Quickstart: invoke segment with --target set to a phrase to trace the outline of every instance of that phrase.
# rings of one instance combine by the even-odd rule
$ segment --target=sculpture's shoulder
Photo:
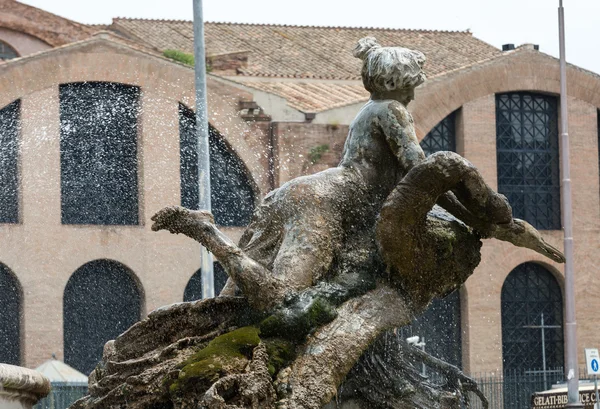
[[[393,99],[387,99],[383,100],[370,100],[363,108],[357,117],[358,120],[363,119],[364,116],[372,117],[376,117],[382,122],[393,126],[398,124],[403,127],[411,126],[414,122],[411,114],[403,104]]]
[[[406,107],[401,103],[395,100],[388,100],[386,106],[387,114],[392,116],[400,125],[404,126],[408,126],[414,123],[412,116]]]

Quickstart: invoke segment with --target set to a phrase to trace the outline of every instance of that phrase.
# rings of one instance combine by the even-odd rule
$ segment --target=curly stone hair
[[[406,88],[415,88],[421,84],[426,80],[426,76],[422,68],[426,60],[423,53],[400,47],[383,47],[378,44],[375,38],[371,37],[366,37],[359,40],[352,54],[363,61],[363,65],[361,74],[364,86],[370,92],[383,92]]]

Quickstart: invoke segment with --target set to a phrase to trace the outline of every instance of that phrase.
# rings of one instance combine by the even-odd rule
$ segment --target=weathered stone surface
[[[23,409],[30,408],[41,399],[48,395],[50,391],[50,381],[39,372],[29,369],[17,366],[6,364],[0,364],[0,407],[10,409]]]
[[[281,408],[319,408],[336,394],[338,386],[369,344],[388,328],[409,324],[414,314],[425,306],[410,306],[399,292],[387,286],[391,283],[379,257],[373,240],[364,249],[347,242],[344,257],[336,264],[336,274],[328,280],[294,294],[289,294],[279,307],[267,314],[251,313],[245,297],[224,297],[189,303],[174,304],[153,312],[114,341],[107,344],[102,362],[90,376],[90,396],[80,401],[73,408],[118,408],[125,400],[129,407],[233,407],[233,403],[218,398],[224,389],[249,390],[243,385],[257,384],[258,379],[263,379],[260,396],[269,396],[273,405],[267,406],[267,398],[257,400],[262,402],[260,408],[275,407],[276,400]],[[427,216],[424,224],[432,238],[441,235],[442,239],[427,241],[427,248],[437,248],[437,254],[449,256],[455,253],[446,250],[452,244],[463,251],[462,256],[478,261],[479,240],[472,230],[439,208]],[[275,400],[264,383],[265,377],[255,379],[251,369],[260,363],[252,363],[251,357],[258,345],[265,345],[269,384],[278,391]],[[240,338],[244,328],[253,328],[254,340],[241,355],[219,340],[231,336]],[[463,281],[472,271],[473,266],[465,263],[464,270],[457,273]],[[235,402],[252,402],[250,398],[241,398],[239,392],[232,393]],[[448,280],[454,282],[455,276],[449,276]],[[254,323],[256,327],[245,326]]]
[[[396,370],[390,372],[380,359],[359,358],[386,330],[406,325],[436,297],[442,297],[457,289],[473,272],[480,260],[481,238],[493,237],[532,249],[561,262],[561,253],[544,242],[538,232],[526,223],[512,218],[512,210],[505,197],[491,190],[473,165],[453,152],[441,152],[425,158],[415,134],[413,120],[406,107],[414,95],[414,88],[424,81],[423,54],[411,50],[380,47],[372,38],[361,39],[354,54],[364,60],[362,76],[371,98],[351,125],[340,166],[290,181],[266,196],[237,246],[216,228],[211,213],[170,206],[154,215],[152,230],[166,230],[195,239],[215,255],[231,278],[220,298],[174,305],[154,312],[106,347],[103,359],[90,378],[90,395],[77,402],[72,408],[207,408],[320,409],[336,396],[345,378],[348,382],[347,396],[365,408],[458,408],[467,391],[478,391],[475,383],[455,368],[407,346],[393,360]],[[410,363],[417,358],[437,368],[447,379],[445,386],[427,384]],[[381,379],[380,385],[374,385],[366,379]]]

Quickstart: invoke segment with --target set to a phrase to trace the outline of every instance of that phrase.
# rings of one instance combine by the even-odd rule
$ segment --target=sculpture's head
[[[377,94],[394,92],[405,94],[406,101],[401,101],[407,103],[414,98],[414,89],[426,80],[426,76],[422,68],[426,60],[423,53],[400,47],[381,47],[374,37],[365,37],[360,40],[353,51],[353,55],[363,61],[361,76],[366,89],[373,94]]]

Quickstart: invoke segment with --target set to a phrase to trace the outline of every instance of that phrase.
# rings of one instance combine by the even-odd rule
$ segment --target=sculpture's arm
[[[405,107],[397,101],[393,101],[388,105],[388,109],[384,118],[382,118],[381,124],[387,140],[390,147],[398,159],[399,163],[406,172],[425,159],[425,155],[420,145],[415,133],[413,120],[411,115]],[[481,231],[483,226],[475,226],[476,220],[470,213],[458,200],[451,191],[442,194],[438,200],[438,204],[444,208],[456,217],[475,227],[481,227]]]
[[[405,107],[400,103],[396,101],[391,101],[386,112],[382,116],[380,122],[383,131],[390,147],[394,153],[404,171],[407,172],[413,167],[425,159],[425,155],[416,136],[412,117]]]
[[[400,103],[396,101],[392,101],[388,106],[387,114],[381,121],[382,127],[389,145],[393,151],[403,169],[407,172],[425,159],[425,155],[416,136],[412,117],[406,108]],[[437,200],[437,203],[453,215],[472,227],[478,230],[482,237],[487,238],[491,236],[490,225],[487,220],[481,219],[471,213],[455,195],[452,191],[448,191],[441,194]]]

